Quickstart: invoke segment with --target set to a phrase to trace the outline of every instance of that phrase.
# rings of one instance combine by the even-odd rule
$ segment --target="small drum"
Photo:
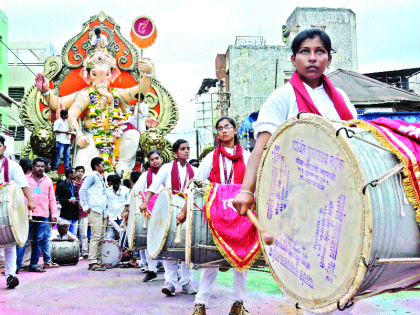
[[[1,200],[0,207],[0,248],[5,247],[16,246],[23,247],[28,238],[29,227],[28,218],[28,212],[24,195],[21,188],[13,181],[0,186],[0,196]]]
[[[129,215],[127,221],[127,239],[130,251],[146,249],[147,239],[147,229],[143,229],[142,219],[142,214],[139,208],[143,201],[141,195],[133,193],[130,196],[130,206]],[[143,218],[145,219],[148,226],[147,218]]]
[[[205,204],[204,195],[208,185],[201,181],[195,180],[189,184],[188,196],[191,195],[192,201],[187,204],[186,237],[185,261],[188,267],[192,267],[193,265],[197,268],[230,267],[231,266],[224,258],[215,244],[212,233],[208,225],[205,213],[202,210]],[[266,266],[266,264],[263,255],[255,262],[253,266]]]
[[[327,313],[343,307],[363,297],[364,293],[374,290],[401,288],[420,281],[420,276],[410,277],[420,273],[420,264],[411,263],[409,258],[420,257],[420,235],[414,208],[411,204],[404,204],[401,179],[394,175],[376,187],[363,188],[367,183],[387,173],[400,163],[394,154],[380,145],[370,132],[357,128],[346,127],[339,121],[334,122],[313,114],[301,114],[299,118],[291,118],[281,125],[272,136],[263,155],[257,177],[257,215],[264,228],[275,236],[275,242],[268,247],[260,240],[266,260],[269,264],[274,278],[283,293],[298,307],[314,313]],[[338,131],[342,127],[356,131],[357,137],[350,137],[347,130]],[[390,262],[395,259],[392,264],[379,263],[378,258]]]
[[[101,259],[103,264],[109,269],[114,267],[121,261],[122,257],[122,250],[118,242],[114,240],[110,239],[106,239],[103,241],[102,248]]]
[[[157,198],[149,221],[147,239],[147,249],[149,256],[153,259],[160,258],[170,260],[185,260],[185,228],[182,229],[182,241],[179,246],[174,243],[177,229],[176,220],[176,216],[181,210],[186,200],[180,196],[172,194],[170,189],[166,188],[160,192]]]
[[[80,250],[78,241],[51,241],[50,245],[50,249],[51,257],[52,261],[60,265],[76,265],[79,261],[79,252]]]

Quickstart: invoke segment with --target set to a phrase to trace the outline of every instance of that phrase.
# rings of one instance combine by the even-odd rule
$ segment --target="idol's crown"
[[[116,60],[110,55],[100,48],[96,48],[93,54],[90,54],[84,61],[84,67],[92,69],[99,65],[105,65],[109,67],[110,68],[112,68],[116,66]]]

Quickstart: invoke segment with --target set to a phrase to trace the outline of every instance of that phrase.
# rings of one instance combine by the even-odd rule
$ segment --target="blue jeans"
[[[41,251],[43,247],[43,240],[46,234],[50,228],[49,218],[34,216],[33,219],[35,221],[45,221],[40,223],[29,221],[29,228],[28,239],[23,247],[16,246],[17,254],[17,269],[21,268],[23,258],[25,250],[29,240],[29,234],[30,236],[33,230],[33,234],[32,253],[31,257],[30,268],[39,266],[38,263]],[[45,253],[45,247],[44,250]],[[49,255],[49,249],[48,252]]]
[[[46,228],[42,244],[43,255],[43,259],[44,263],[52,262],[51,261],[50,249],[51,233],[51,226],[49,223],[48,226]]]
[[[57,171],[59,163],[64,151],[64,165],[66,168],[69,167],[69,158],[70,144],[65,144],[58,142],[56,142],[56,155],[54,161],[53,167],[53,171]]]

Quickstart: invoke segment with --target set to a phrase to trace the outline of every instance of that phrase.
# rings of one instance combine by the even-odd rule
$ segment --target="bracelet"
[[[247,193],[253,196],[254,198],[255,196],[253,195],[255,194],[250,191],[246,190],[240,190],[240,193]]]
[[[143,74],[143,75],[149,78],[152,78],[153,76],[153,72],[152,74],[144,73]]]
[[[45,92],[41,92],[41,95],[44,96],[48,96],[50,93],[50,89],[49,89]]]

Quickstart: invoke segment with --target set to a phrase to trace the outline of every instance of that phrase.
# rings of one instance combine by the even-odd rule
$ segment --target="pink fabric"
[[[261,249],[258,238],[258,233],[253,224],[249,221],[247,217],[240,216],[232,205],[232,201],[241,189],[241,184],[227,185],[223,185],[214,183],[205,207],[203,209],[206,215],[209,225],[218,247],[223,255],[235,268],[240,269],[249,268],[255,260],[259,257]]]
[[[415,191],[417,203],[415,206],[420,207],[420,197],[419,199],[420,191],[419,184],[420,178],[417,178],[415,169],[418,169],[420,158],[420,123],[408,123],[400,120],[384,118],[380,118],[372,121],[367,121],[367,123],[375,127],[392,145],[396,149],[402,154],[404,155],[408,162],[408,170],[410,174],[412,185]],[[415,159],[412,159],[405,148],[409,150]]]
[[[235,154],[229,154],[220,142],[213,153],[213,160],[212,169],[209,176],[209,180],[212,182],[220,183],[220,170],[219,155],[222,154],[227,158],[232,161],[234,168],[234,184],[242,184],[245,172],[245,165],[243,155],[243,151],[241,146],[238,142],[235,146]],[[225,177],[225,183],[229,180]],[[227,171],[230,172],[230,170]]]
[[[46,218],[50,217],[50,210],[51,212],[51,217],[57,218],[57,208],[55,194],[53,184],[51,179],[44,174],[38,184],[32,173],[26,175],[26,176],[33,199],[35,204],[35,209],[32,214],[32,216],[38,216]],[[34,188],[41,188],[41,194],[34,194]],[[29,209],[28,212],[29,215]]]
[[[300,78],[296,72],[292,76],[290,82],[294,89],[298,106],[299,111],[304,111],[308,113],[316,114],[322,116],[313,102],[309,94]],[[330,98],[334,105],[337,112],[342,120],[350,120],[354,118],[347,106],[344,99],[340,93],[336,89],[328,78],[323,74],[321,79],[324,84],[324,88],[327,94]]]
[[[151,197],[148,203],[148,208],[146,212],[146,216],[149,220],[153,209],[154,205],[159,194],[156,194],[152,197]],[[146,196],[147,192],[140,192],[140,194],[142,198],[142,200],[144,200]]]
[[[129,123],[127,123],[127,128],[122,131],[125,132],[126,132],[133,129],[139,132],[140,134],[140,132],[133,124]]]

